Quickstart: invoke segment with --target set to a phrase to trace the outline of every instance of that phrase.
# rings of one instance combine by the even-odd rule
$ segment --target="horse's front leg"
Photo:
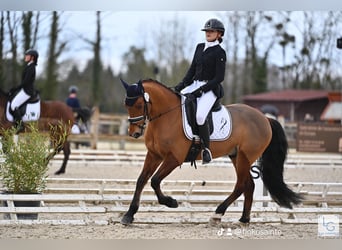
[[[133,222],[135,213],[138,211],[140,200],[141,194],[144,187],[147,182],[152,175],[155,171],[161,162],[161,159],[157,156],[154,155],[150,152],[148,152],[146,156],[143,169],[139,176],[137,180],[136,187],[133,198],[130,205],[129,209],[125,214],[121,220],[121,224],[126,225],[130,224]]]
[[[161,190],[160,185],[161,181],[173,171],[176,167],[180,165],[178,161],[173,155],[172,153],[171,153],[167,155],[162,164],[151,180],[151,185],[154,190],[160,204],[165,205],[169,207],[174,208],[178,207],[178,201],[169,196],[165,196]]]

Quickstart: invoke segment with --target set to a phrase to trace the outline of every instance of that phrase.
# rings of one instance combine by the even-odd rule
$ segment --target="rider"
[[[67,99],[66,100],[66,104],[69,106],[75,111],[75,110],[81,108],[79,100],[77,96],[78,88],[78,87],[73,85],[69,87],[69,95]]]
[[[223,23],[216,19],[209,19],[205,24],[202,31],[205,31],[206,42],[197,45],[191,65],[182,81],[177,85],[175,86],[175,90],[184,94],[190,93],[197,98],[197,103],[196,120],[199,130],[199,136],[204,144],[204,148],[202,151],[202,163],[204,164],[208,163],[213,159],[209,147],[209,127],[206,119],[208,114],[218,98],[222,98],[224,94],[221,83],[224,79],[226,63],[226,54],[224,49],[220,46],[225,30]]]
[[[34,87],[34,83],[36,76],[36,67],[38,60],[39,55],[37,51],[33,49],[28,49],[25,53],[25,62],[27,63],[24,69],[22,74],[21,83],[18,87],[18,91],[13,99],[12,99],[10,108],[14,117],[15,125],[18,132],[23,129],[23,125],[21,119],[22,119],[22,115],[19,109],[25,102],[35,95],[36,92]]]
[[[77,96],[78,91],[78,87],[74,85],[73,85],[69,87],[69,95],[67,99],[66,100],[66,104],[70,107],[71,107],[74,113],[75,113],[76,125],[78,128],[73,127],[73,133],[77,134],[82,132],[83,133],[88,133],[88,129],[86,123],[90,118],[91,114],[91,111],[87,108],[82,108],[80,104],[80,102]]]

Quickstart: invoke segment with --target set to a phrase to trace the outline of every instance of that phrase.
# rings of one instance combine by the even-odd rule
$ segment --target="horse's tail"
[[[262,155],[260,159],[260,164],[261,176],[264,183],[274,201],[281,206],[288,208],[292,208],[292,204],[298,204],[303,200],[302,196],[292,191],[284,182],[283,176],[284,164],[287,154],[288,149],[288,145],[285,133],[281,125],[277,120],[268,118],[272,129],[272,138],[270,143]]]

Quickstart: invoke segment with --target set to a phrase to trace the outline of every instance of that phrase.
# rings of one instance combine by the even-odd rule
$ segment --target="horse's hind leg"
[[[250,164],[248,160],[241,151],[237,155],[237,157],[232,159],[236,171],[237,177],[237,181],[233,191],[226,200],[223,201],[217,208],[214,216],[210,219],[214,222],[219,222],[226,211],[229,205],[231,205],[243,192],[245,196],[243,213],[240,221],[245,223],[250,221],[250,213],[253,197],[254,187],[254,183],[250,173]]]
[[[178,166],[179,166],[178,160],[170,153],[164,160],[162,164],[154,175],[151,180],[151,185],[154,190],[160,204],[165,205],[169,207],[174,208],[178,207],[178,201],[169,196],[165,196],[161,190],[160,185],[161,181],[167,176]]]
[[[62,165],[59,170],[54,173],[57,175],[65,173],[66,166],[70,156],[71,152],[70,146],[70,142],[68,141],[66,141],[63,146],[63,149],[59,148],[57,153],[59,153],[61,150],[63,150],[64,157],[63,160]]]
[[[249,223],[250,219],[250,214],[253,200],[253,196],[255,185],[251,175],[249,175],[249,177],[250,178],[246,179],[246,182],[244,194],[244,204],[242,216],[239,220],[240,222],[245,223]]]
[[[121,224],[126,225],[130,224],[133,222],[135,213],[138,211],[140,201],[140,197],[143,189],[148,180],[153,174],[159,165],[161,161],[162,160],[158,157],[149,152],[148,152],[146,156],[143,169],[138,178],[136,183],[136,187],[133,198],[129,207],[129,209],[125,214],[121,220]]]

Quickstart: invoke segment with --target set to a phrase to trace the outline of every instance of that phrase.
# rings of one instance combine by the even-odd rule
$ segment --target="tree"
[[[336,53],[336,45],[335,47],[336,39],[335,34],[339,32],[340,27],[337,23],[341,22],[342,14],[341,12],[336,12],[330,11],[325,13],[319,12],[302,12],[303,27],[300,33],[303,36],[298,39],[302,43],[294,55],[290,69],[292,70],[291,78],[293,83],[291,87],[296,88],[332,88],[336,87],[336,81],[333,80],[333,71],[331,63]],[[340,60],[337,56],[336,60]]]
[[[172,20],[160,22],[160,26],[156,25],[156,29],[152,32],[153,40],[152,38],[153,43],[151,47],[154,55],[155,65],[159,68],[160,81],[168,85],[174,86],[183,78],[189,66],[189,62],[192,58],[196,44],[193,44],[193,31],[188,28],[186,20],[182,20],[176,15]],[[185,55],[191,55],[187,58]]]
[[[1,87],[4,89],[8,89],[20,84],[20,73],[25,65],[23,53],[28,49],[34,47],[38,39],[39,12],[36,13],[31,11],[25,12],[14,12],[8,11],[6,12],[1,12],[0,23],[0,48],[1,53],[0,57],[1,63],[0,69]],[[17,52],[21,53],[19,57]]]
[[[123,61],[126,68],[124,75],[124,79],[129,82],[136,82],[140,79],[144,79],[149,78],[153,75],[154,63],[150,65],[148,63],[145,57],[145,49],[141,48],[136,48],[135,46],[131,46],[128,52],[126,52],[123,56]]]
[[[92,105],[98,106],[101,99],[100,93],[102,92],[101,73],[103,69],[101,59],[101,44],[102,40],[101,27],[101,11],[96,11],[95,32],[95,39],[93,40],[88,39],[90,38],[84,37],[81,33],[79,36],[81,39],[89,45],[94,56],[92,62],[92,68],[91,73],[92,71],[91,90],[91,96],[92,100],[91,101]]]
[[[5,36],[4,32],[5,28],[5,18],[4,13],[2,10],[0,13],[0,88],[3,88],[5,84],[5,69],[4,50],[4,46]]]
[[[10,50],[12,57],[10,67],[10,73],[8,79],[8,81],[15,85],[19,85],[19,74],[18,74],[20,67],[17,61],[18,40],[18,29],[20,21],[20,19],[17,15],[16,12],[13,12],[7,11],[7,17],[6,15],[7,23],[8,33],[10,45]]]
[[[59,38],[62,29],[59,23],[61,13],[60,15],[57,11],[53,11],[51,17],[51,22],[49,36],[49,45],[47,53],[48,57],[46,67],[46,76],[45,81],[43,98],[50,99],[56,99],[58,92],[58,65],[57,61],[59,57],[65,49],[68,41],[60,41]]]
[[[295,35],[292,35],[288,30],[288,26],[291,22],[291,12],[287,11],[285,12],[281,12],[277,13],[281,20],[280,21],[276,21],[274,25],[275,31],[275,36],[276,36],[278,40],[278,44],[281,48],[282,52],[282,66],[278,67],[281,71],[281,75],[282,87],[283,89],[287,88],[286,72],[288,68],[288,66],[286,63],[286,51],[287,47],[291,45],[294,47],[295,45],[296,39]]]
[[[241,28],[242,28],[240,24],[242,20],[240,11],[235,11],[233,12],[227,12],[222,16],[222,20],[226,28],[225,34],[223,38],[224,43],[226,47],[227,61],[226,74],[224,82],[222,83],[225,90],[225,94],[224,96],[223,103],[234,103],[238,101],[237,98],[240,92],[241,92],[239,87],[242,83],[241,78],[239,72],[239,59],[238,54],[240,46],[240,32]]]
[[[22,23],[23,43],[23,51],[25,51],[32,48],[35,48],[37,43],[39,27],[40,13],[38,12],[34,15],[35,14],[31,11],[27,11],[29,12],[23,12],[22,15]],[[35,20],[33,20],[34,16],[35,16],[35,18]]]
[[[98,106],[100,99],[99,93],[101,93],[101,89],[100,78],[101,74],[100,73],[102,69],[101,61],[100,57],[101,47],[101,21],[100,17],[101,13],[102,12],[98,11],[96,13],[96,37],[94,42],[93,43],[94,60],[93,71],[93,77],[92,88],[94,95],[94,104]]]
[[[263,92],[267,90],[268,60],[269,54],[272,48],[275,43],[275,36],[271,36],[266,39],[257,36],[260,29],[265,23],[273,25],[273,19],[271,16],[267,16],[264,12],[248,12],[246,18],[246,22],[247,40],[250,44],[246,48],[250,50],[249,57],[250,55],[252,87],[249,90],[253,93]],[[257,45],[262,44],[264,48],[263,50]],[[258,38],[262,39],[261,41],[257,41]],[[267,29],[264,26],[263,29]]]

